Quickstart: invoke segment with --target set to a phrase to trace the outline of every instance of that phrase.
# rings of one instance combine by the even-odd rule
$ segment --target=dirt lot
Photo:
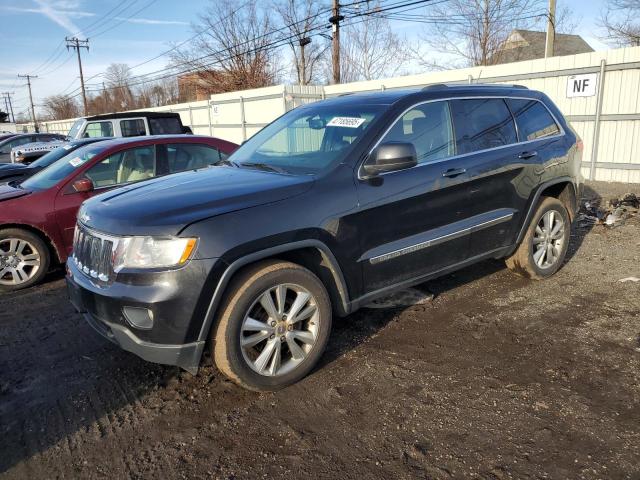
[[[336,322],[329,349],[317,371],[302,382],[276,394],[255,394],[236,387],[207,365],[196,378],[172,368],[146,363],[99,338],[67,304],[61,274],[39,288],[0,298],[0,477],[5,478],[180,478],[484,478],[640,478],[640,283],[618,281],[629,276],[640,277],[640,217],[617,228],[576,224],[568,262],[552,280],[534,283],[517,277],[496,261],[486,262],[418,287],[436,293],[433,302],[404,308],[362,311]],[[605,198],[626,191],[628,186],[597,183],[591,186]]]

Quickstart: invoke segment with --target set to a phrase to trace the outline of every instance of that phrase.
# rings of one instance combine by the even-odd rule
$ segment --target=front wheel
[[[308,374],[318,361],[325,350],[331,328],[332,312],[329,296],[323,284],[312,272],[296,264],[279,261],[265,261],[250,267],[239,275],[231,284],[216,327],[213,333],[213,355],[216,366],[237,384],[249,389],[259,391],[271,391],[280,389],[298,381]]]
[[[506,259],[506,264],[508,268],[523,276],[534,279],[544,279],[554,274],[562,266],[567,250],[570,236],[571,224],[570,218],[566,208],[558,199],[551,197],[546,197],[539,205],[521,243],[512,256]]]
[[[41,238],[31,232],[20,229],[11,228],[0,230],[0,292],[14,291],[29,287],[41,281],[47,272],[50,261],[49,250]]]

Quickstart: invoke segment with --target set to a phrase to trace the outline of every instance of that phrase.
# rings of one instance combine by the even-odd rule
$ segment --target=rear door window
[[[85,138],[113,137],[113,126],[111,121],[101,121],[99,122],[91,122],[87,124],[84,135]]]
[[[140,119],[129,119],[120,121],[120,125],[121,133],[123,137],[141,136],[146,136],[146,128],[145,124],[144,119],[138,118]]]
[[[530,141],[545,137],[560,134],[560,129],[546,107],[540,102],[536,100],[520,99],[507,99],[510,108],[517,122],[520,141]]]
[[[489,98],[485,99],[467,99],[451,101],[451,106],[453,111],[457,150],[458,154],[463,154],[500,147],[516,143],[517,138],[514,120],[504,100],[500,98]]]
[[[168,173],[174,173],[189,170],[193,170],[206,167],[214,164],[227,157],[218,150],[211,146],[199,144],[171,144],[167,146],[167,155]]]

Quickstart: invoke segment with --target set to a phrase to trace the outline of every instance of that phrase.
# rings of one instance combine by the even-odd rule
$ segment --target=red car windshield
[[[61,158],[51,165],[21,183],[21,187],[28,190],[35,191],[45,190],[52,187],[62,180],[66,178],[73,172],[104,150],[104,147],[99,145],[89,145],[80,148]]]

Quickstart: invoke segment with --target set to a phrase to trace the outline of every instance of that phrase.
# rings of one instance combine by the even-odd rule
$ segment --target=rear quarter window
[[[559,134],[560,130],[557,124],[548,110],[541,102],[535,100],[519,99],[508,99],[507,101],[512,112],[517,122],[520,141],[528,141]]]
[[[179,134],[183,133],[182,128],[182,123],[178,118],[174,117],[160,117],[156,118],[148,118],[149,125],[151,134],[155,135],[168,134]]]

